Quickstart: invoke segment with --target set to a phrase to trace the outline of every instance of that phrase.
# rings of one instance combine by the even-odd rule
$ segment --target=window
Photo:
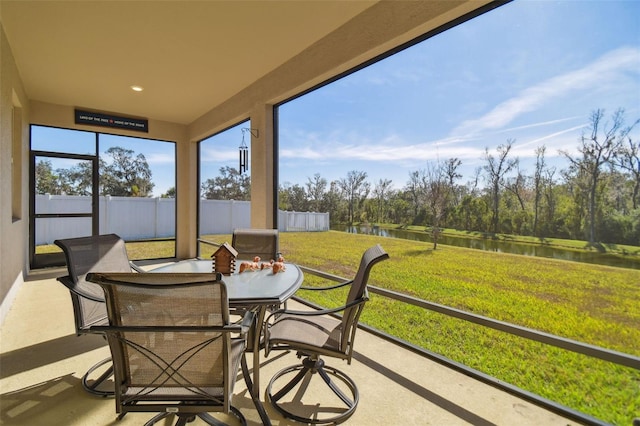
[[[60,262],[60,251],[52,244],[55,239],[76,237],[97,234],[116,233],[126,241],[131,260],[175,257],[175,143],[40,126],[31,126],[31,157],[33,185],[32,216],[33,264],[43,266]],[[42,255],[42,262],[37,262],[38,255]]]
[[[581,135],[588,130],[594,112],[601,111],[600,131],[611,125],[617,110],[624,110],[625,124],[630,125],[640,118],[640,49],[637,33],[638,5],[632,2],[512,2],[439,34],[321,88],[279,106],[280,209],[303,211],[317,209],[330,212],[332,224],[385,222],[589,240],[589,216],[570,214],[555,207],[579,201],[570,191],[579,177],[570,168],[570,158],[578,158]],[[632,244],[640,239],[640,229],[628,230],[625,217],[633,213],[637,224],[639,200],[632,190],[639,177],[612,161],[602,167],[609,190],[598,194],[595,229],[596,238],[607,242]],[[511,164],[507,173],[495,177],[487,169],[490,159],[497,160],[508,147],[504,165]],[[636,145],[640,139],[640,125],[629,134]],[[499,191],[490,189],[497,178]],[[441,186],[440,196],[434,189]]]
[[[208,240],[220,243],[225,241],[217,241],[215,234],[230,234],[234,228],[250,227],[251,220],[250,211],[250,168],[240,174],[240,158],[239,147],[244,144],[248,150],[247,154],[250,162],[251,135],[247,132],[250,127],[249,122],[245,121],[204,140],[199,143],[199,178],[200,195],[199,206],[199,237],[203,240]],[[206,244],[199,247],[201,258],[213,253],[212,247]]]

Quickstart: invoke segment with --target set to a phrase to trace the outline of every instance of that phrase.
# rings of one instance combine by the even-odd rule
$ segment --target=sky
[[[303,185],[317,173],[329,182],[346,177],[349,171],[365,171],[372,186],[382,179],[390,179],[396,189],[404,188],[412,171],[425,170],[454,157],[461,160],[462,185],[472,179],[475,170],[485,164],[485,149],[495,156],[497,147],[513,140],[512,157],[518,157],[522,172],[533,174],[536,148],[545,145],[547,163],[561,171],[568,162],[558,151],[576,152],[581,134],[588,127],[590,114],[597,109],[604,109],[607,120],[617,108],[624,108],[627,125],[640,118],[640,1],[598,0],[515,0],[326,86],[279,106],[280,185]],[[137,152],[143,151],[153,173],[154,196],[159,196],[175,184],[175,159],[172,143],[149,144],[135,138],[110,137],[101,147],[102,153],[111,145],[123,145]],[[202,142],[202,179],[216,176],[221,166],[238,167],[238,149],[243,137],[242,128],[251,127],[245,122]],[[640,124],[631,135],[640,141]],[[250,136],[246,134],[246,141],[250,148]]]
[[[471,179],[475,169],[485,164],[485,149],[494,155],[498,146],[514,139],[511,155],[519,158],[522,170],[532,175],[536,148],[545,144],[547,163],[561,169],[566,167],[566,158],[559,154],[560,149],[573,153],[594,109],[604,109],[607,120],[617,108],[624,108],[628,125],[640,117],[640,1],[547,1],[517,0],[434,37],[312,93],[280,107],[280,183],[303,184],[317,172],[329,181],[345,177],[350,170],[365,171],[372,186],[381,179],[391,179],[397,190],[407,184],[410,172],[426,169],[455,157],[462,161],[463,183]],[[640,139],[639,125],[633,133],[635,141]]]

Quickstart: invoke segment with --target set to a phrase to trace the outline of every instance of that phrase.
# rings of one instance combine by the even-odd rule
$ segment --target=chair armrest
[[[240,324],[241,330],[241,335],[246,335],[254,324],[255,320],[255,312],[251,311],[246,311],[243,318]]]
[[[315,287],[301,286],[300,289],[305,290],[318,291],[331,290],[343,287],[347,285],[349,285],[353,283],[353,279],[348,281],[336,284],[331,286],[321,287]]]
[[[64,276],[62,277],[58,277],[57,280],[70,290],[69,291],[79,296],[96,302],[105,303],[104,297],[101,298],[92,294],[85,292],[81,288],[77,286],[70,276]]]
[[[341,312],[349,308],[366,302],[369,299],[365,297],[357,299],[345,305],[334,308],[310,311],[301,311],[282,309],[273,312],[269,315],[265,321],[266,324],[268,324],[271,317],[278,316],[285,314],[289,315],[306,316],[314,316],[327,315],[336,313]]]
[[[135,264],[134,262],[130,261],[129,262],[132,270],[139,273],[145,273],[148,271],[146,271]]]
[[[200,331],[207,332],[211,331],[216,332],[223,332],[236,333],[241,332],[241,327],[237,325],[216,326],[212,325],[208,326],[150,326],[116,326],[112,325],[100,326],[91,326],[90,329],[93,332],[111,333],[124,332],[137,333],[160,332],[195,332]]]

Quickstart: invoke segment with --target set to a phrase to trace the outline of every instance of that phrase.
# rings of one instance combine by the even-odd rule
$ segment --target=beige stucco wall
[[[28,259],[28,193],[25,189],[28,178],[28,133],[29,112],[28,101],[3,27],[0,26],[0,303],[0,322],[2,321],[18,288],[25,281]],[[18,214],[14,217],[12,198],[13,175],[12,171],[13,143],[14,134],[22,140],[21,151],[21,161],[16,166],[21,168],[22,193],[19,197],[20,203]],[[15,122],[13,113],[14,105],[20,114],[19,122]]]

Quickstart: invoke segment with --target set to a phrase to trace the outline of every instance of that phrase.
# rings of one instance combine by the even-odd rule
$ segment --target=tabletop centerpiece
[[[231,245],[225,242],[212,254],[212,264],[213,272],[220,273],[224,275],[231,275],[235,270],[235,264],[238,253]]]

